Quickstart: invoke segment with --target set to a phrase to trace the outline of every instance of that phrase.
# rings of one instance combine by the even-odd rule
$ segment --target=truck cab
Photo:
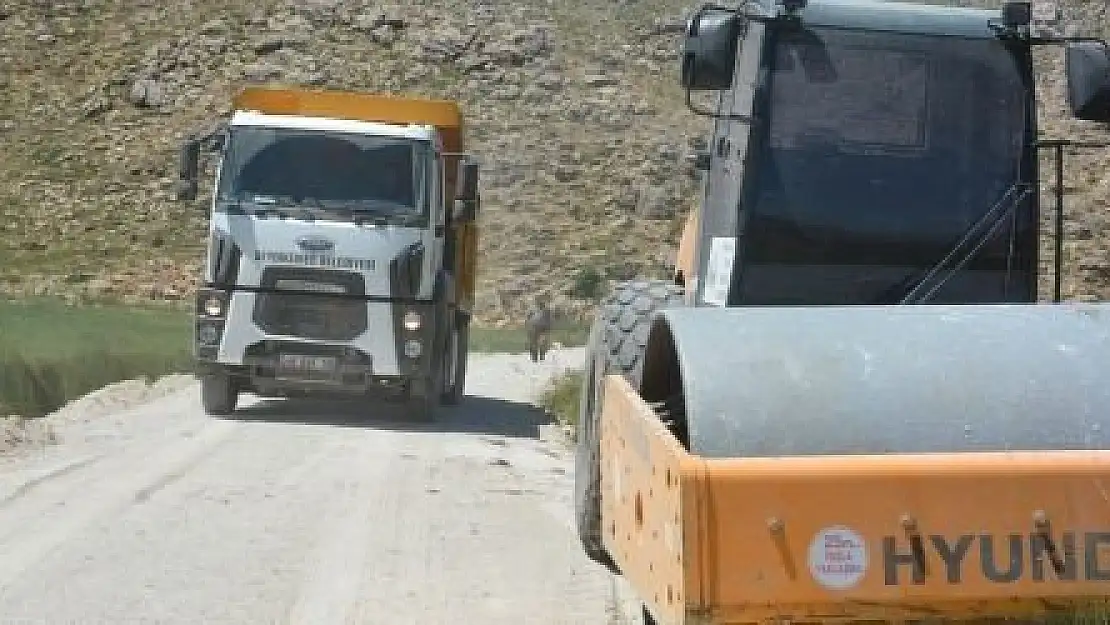
[[[225,130],[218,138],[218,161],[211,199],[207,252],[202,285],[197,294],[195,348],[206,411],[215,415],[233,412],[240,391],[274,396],[351,394],[407,400],[418,415],[429,417],[438,402],[456,403],[462,396],[473,285],[474,222],[477,208],[477,165],[461,153],[461,118],[453,103],[348,93],[253,89],[241,93]],[[182,146],[182,198],[195,199],[199,142],[192,138]]]

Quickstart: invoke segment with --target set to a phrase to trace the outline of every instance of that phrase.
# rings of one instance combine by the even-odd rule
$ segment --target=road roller
[[[1062,36],[1041,7],[1015,1],[991,9],[868,0],[758,0],[739,6],[701,6],[689,19],[680,61],[687,106],[710,126],[704,150],[690,160],[701,173],[701,199],[686,220],[672,277],[618,282],[600,304],[588,342],[576,446],[575,511],[580,544],[591,559],[628,580],[642,602],[644,622],[675,625],[774,622],[854,622],[1107,620],[1110,591],[1110,305],[1062,299],[1063,156],[1078,148],[1104,148],[1039,132],[1034,51],[1047,46],[1062,54],[1067,112],[1081,125],[1110,122],[1110,53],[1098,37]],[[1040,155],[1055,156],[1055,219],[1041,211]],[[1041,240],[1055,241],[1054,253],[1042,254]],[[1052,295],[1040,292],[1052,269]]]

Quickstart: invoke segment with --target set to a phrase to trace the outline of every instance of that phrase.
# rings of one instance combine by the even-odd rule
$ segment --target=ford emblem
[[[296,242],[297,246],[303,250],[309,252],[318,252],[329,251],[334,248],[334,244],[331,240],[321,237],[311,237],[307,236],[298,238]]]

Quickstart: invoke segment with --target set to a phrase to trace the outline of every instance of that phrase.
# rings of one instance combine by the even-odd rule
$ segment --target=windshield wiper
[[[297,217],[307,220],[313,220],[324,210],[320,201],[313,198],[305,198],[299,202],[290,196],[251,194],[246,198],[230,198],[226,201],[232,204],[242,212],[262,217],[272,213],[282,217]]]
[[[218,209],[225,210],[229,213],[234,214],[243,214],[247,211],[244,210],[243,203],[238,197],[232,197],[221,196],[216,198],[216,205]]]
[[[417,220],[421,217],[419,213],[413,213],[411,208],[403,205],[381,201],[351,200],[328,200],[323,203],[327,209],[348,211],[357,221],[369,221],[377,225],[387,225],[394,224],[407,225]]]
[[[964,267],[995,234],[1024,198],[1031,193],[1030,185],[1023,183],[1013,183],[997,202],[978,220],[971,226],[944,257],[924,273],[898,303],[904,305],[923,303],[929,299],[947,283],[949,279]],[[974,242],[974,247],[967,251],[947,274],[922,295],[918,295],[969,242]],[[984,228],[988,229],[984,233],[976,235]],[[895,286],[899,287],[905,284],[908,280]]]
[[[417,220],[422,216],[418,213],[412,212],[407,209],[396,209],[385,211],[376,208],[358,207],[351,209],[352,213],[363,217],[370,216],[388,221],[394,221],[404,223],[408,223],[412,221]]]

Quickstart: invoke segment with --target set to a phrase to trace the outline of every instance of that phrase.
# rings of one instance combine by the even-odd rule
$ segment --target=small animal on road
[[[545,360],[547,352],[550,348],[552,323],[552,314],[549,308],[546,298],[541,297],[536,299],[536,305],[530,310],[525,322],[529,354],[533,362]]]

